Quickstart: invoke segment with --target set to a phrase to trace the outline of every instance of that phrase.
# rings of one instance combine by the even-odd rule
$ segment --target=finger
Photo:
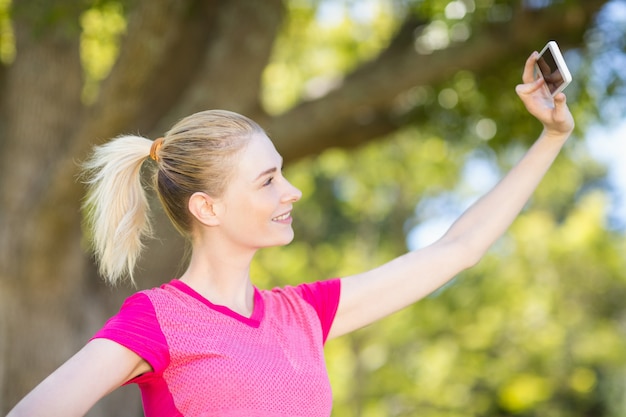
[[[526,84],[533,82],[535,78],[534,74],[535,72],[535,65],[537,60],[538,54],[535,50],[528,58],[526,61],[522,77],[523,82]]]
[[[516,92],[520,95],[526,95],[531,94],[541,88],[546,81],[541,77],[525,84],[520,84],[516,86]]]

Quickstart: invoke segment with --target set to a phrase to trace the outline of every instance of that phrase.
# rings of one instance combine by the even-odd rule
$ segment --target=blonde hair
[[[91,157],[83,165],[83,175],[89,191],[84,202],[85,221],[99,266],[99,271],[109,283],[115,284],[127,276],[134,283],[133,270],[143,248],[143,239],[152,235],[147,197],[141,179],[142,164],[150,156],[152,141],[143,137],[130,135],[118,137],[107,143],[95,148]],[[191,115],[181,120],[168,131],[159,146],[152,150],[156,165],[152,173],[154,187],[166,213],[178,231],[186,238],[191,238],[194,220],[188,209],[188,201],[192,194],[199,191],[218,197],[224,193],[235,164],[235,156],[245,145],[253,134],[264,132],[258,124],[244,116],[224,110],[210,110]]]

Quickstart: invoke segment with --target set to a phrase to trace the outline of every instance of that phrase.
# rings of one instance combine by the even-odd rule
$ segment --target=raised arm
[[[429,294],[450,280],[461,271],[476,264],[495,241],[505,232],[524,206],[573,130],[574,122],[566,103],[566,97],[562,92],[553,99],[545,88],[543,79],[534,80],[534,66],[538,55],[535,51],[526,62],[522,77],[524,84],[516,86],[516,92],[529,112],[543,124],[544,128],[539,138],[518,163],[497,185],[462,214],[441,239],[429,246],[406,254],[388,263],[367,272],[343,278],[340,303],[329,337],[335,337],[359,328],[409,305]]]
[[[104,339],[94,339],[42,382],[16,405],[6,417],[30,417],[35,416],[66,417],[83,416],[100,399],[127,381],[134,377],[151,370],[150,365],[133,352],[112,341]]]

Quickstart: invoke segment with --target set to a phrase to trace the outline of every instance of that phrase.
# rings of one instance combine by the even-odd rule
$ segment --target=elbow
[[[480,251],[475,249],[471,249],[468,254],[467,257],[465,265],[465,269],[468,269],[473,267],[477,265],[485,255],[486,251]]]
[[[462,239],[458,238],[451,242],[450,243],[454,248],[453,252],[457,258],[460,266],[461,270],[469,269],[475,266],[479,263],[486,253],[488,248],[485,248],[470,239]]]
[[[466,270],[471,268],[477,265],[481,261],[483,254],[477,251],[470,247],[469,250],[464,251],[460,261],[461,265],[461,270]]]

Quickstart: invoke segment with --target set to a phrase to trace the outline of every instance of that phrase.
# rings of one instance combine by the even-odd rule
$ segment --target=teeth
[[[286,219],[289,218],[290,214],[291,213],[287,213],[280,216],[274,218],[273,220],[277,221],[281,221]]]

